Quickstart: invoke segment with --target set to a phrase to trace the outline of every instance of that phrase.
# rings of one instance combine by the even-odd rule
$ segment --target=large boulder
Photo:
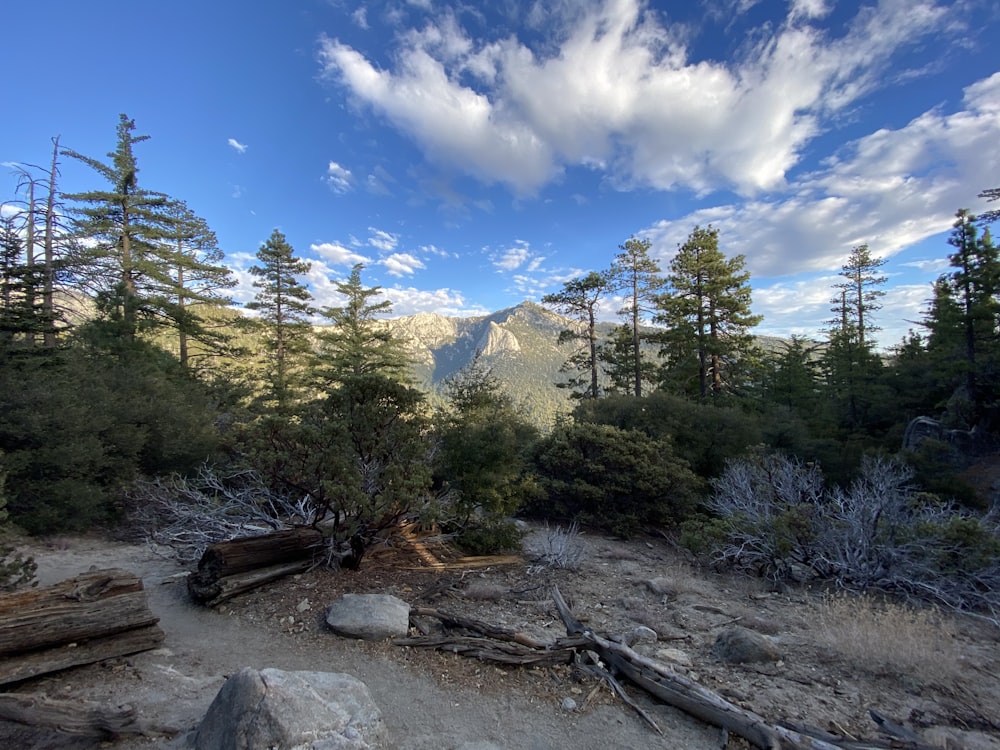
[[[325,618],[327,625],[339,635],[367,640],[379,640],[407,635],[409,628],[409,616],[410,608],[407,603],[391,595],[373,594],[345,594],[327,608]]]
[[[318,672],[286,672],[281,670],[244,668],[226,681],[209,708],[195,736],[194,750],[365,750],[389,747],[387,734],[380,711],[364,683],[347,674]]]

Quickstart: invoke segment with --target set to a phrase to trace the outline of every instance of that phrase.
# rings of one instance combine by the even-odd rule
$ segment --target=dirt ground
[[[486,742],[508,750],[640,748],[720,748],[721,732],[632,690],[633,697],[652,715],[664,734],[659,735],[594,679],[575,674],[570,667],[542,668],[502,667],[442,652],[340,639],[324,627],[324,607],[343,593],[391,593],[413,604],[469,616],[552,640],[565,633],[549,596],[557,584],[579,617],[598,633],[613,635],[644,625],[654,630],[659,640],[641,647],[647,655],[670,661],[705,686],[773,721],[788,720],[862,737],[878,736],[867,710],[872,708],[922,734],[927,742],[941,747],[1000,748],[1000,628],[970,617],[937,619],[932,638],[916,644],[926,652],[914,663],[858,659],[838,636],[819,624],[823,594],[807,589],[770,592],[763,582],[703,571],[663,540],[652,537],[625,542],[592,534],[578,536],[580,563],[576,569],[561,569],[538,558],[553,547],[552,531],[534,527],[519,561],[478,568],[463,567],[440,549],[415,549],[403,543],[371,555],[357,573],[315,569],[207,610],[188,601],[182,569],[165,550],[95,538],[63,538],[25,548],[37,559],[40,584],[52,583],[93,568],[121,567],[140,575],[167,639],[161,649],[26,682],[17,690],[133,705],[148,724],[176,730],[171,736],[126,738],[101,742],[0,722],[0,747],[48,750],[183,748],[226,677],[245,667],[345,672],[364,680],[383,713],[394,747],[404,750],[439,750]],[[782,653],[781,661],[743,665],[723,664],[712,657],[712,647],[720,630],[735,623],[769,635]],[[439,570],[426,567],[434,557],[448,564]],[[566,698],[575,700],[577,710],[565,710]]]

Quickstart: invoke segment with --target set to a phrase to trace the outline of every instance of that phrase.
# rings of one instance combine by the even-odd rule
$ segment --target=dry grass
[[[871,597],[843,594],[825,596],[815,610],[816,635],[829,648],[861,669],[878,674],[903,675],[919,679],[932,676],[939,681],[960,675],[959,651],[952,624],[938,612],[930,609],[916,609],[902,604],[880,601]]]

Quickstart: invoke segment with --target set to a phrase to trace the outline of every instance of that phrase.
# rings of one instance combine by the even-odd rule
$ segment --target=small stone
[[[648,627],[640,625],[634,628],[624,635],[624,640],[627,645],[632,646],[638,643],[655,643],[658,637],[656,631]]]
[[[669,648],[658,649],[655,654],[658,659],[676,664],[688,668],[692,667],[693,663],[689,655],[680,649],[667,647]]]
[[[308,598],[301,600],[296,607],[296,610],[300,613],[306,612],[311,609],[311,604]]]
[[[712,649],[713,656],[718,660],[729,663],[739,663],[772,662],[780,661],[782,656],[776,645],[769,637],[743,627],[735,626],[723,630],[718,636]]]
[[[577,702],[573,698],[567,697],[562,700],[561,706],[562,710],[569,712],[576,711],[577,709]]]

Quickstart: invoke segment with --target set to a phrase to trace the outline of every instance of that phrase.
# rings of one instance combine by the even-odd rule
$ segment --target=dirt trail
[[[523,690],[514,679],[509,690],[497,689],[492,681],[504,679],[499,669],[485,665],[483,679],[491,682],[490,689],[470,690],[468,685],[451,686],[446,675],[449,657],[436,654],[413,665],[391,648],[375,649],[328,634],[280,632],[272,618],[254,622],[242,613],[208,610],[189,603],[179,569],[170,559],[153,554],[149,548],[94,539],[68,539],[55,546],[33,548],[41,585],[54,582],[93,568],[120,567],[142,575],[151,607],[167,636],[163,648],[110,663],[89,666],[33,681],[22,688],[64,698],[72,697],[136,705],[143,719],[155,725],[176,727],[182,731],[174,738],[132,738],[106,744],[0,722],[0,747],[46,750],[79,750],[96,747],[130,750],[134,748],[182,748],[227,676],[246,666],[350,673],[365,682],[381,709],[395,747],[404,750],[440,750],[480,742],[511,750],[601,749],[617,747],[670,748],[718,748],[719,732],[664,706],[654,710],[665,736],[659,737],[624,707],[607,703],[591,706],[586,713],[563,712],[557,699],[539,700],[537,691]],[[324,602],[317,601],[313,614],[318,621]],[[441,675],[431,673],[436,660],[440,660]]]

